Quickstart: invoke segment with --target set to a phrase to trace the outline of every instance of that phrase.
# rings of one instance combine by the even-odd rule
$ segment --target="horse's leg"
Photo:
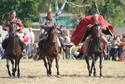
[[[96,76],[97,74],[96,73],[96,69],[95,65],[97,58],[96,56],[94,59],[94,65],[93,63],[94,69],[94,71],[93,75]]]
[[[15,59],[15,71],[16,73],[18,62],[18,61],[19,60]]]
[[[47,62],[46,61],[45,56],[43,57],[44,65],[46,68],[47,72],[47,76],[49,76],[49,71],[47,66]]]
[[[7,63],[6,68],[7,66],[9,76],[11,76],[11,74],[9,68],[9,61],[10,60],[6,59]]]
[[[57,73],[57,77],[60,78],[59,70],[59,66],[58,62],[59,58],[59,54],[56,58],[55,56],[56,63]]]
[[[19,66],[20,60],[18,60],[17,64],[18,66],[17,77],[20,77],[20,71]]]
[[[85,56],[85,58],[87,66],[89,72],[89,76],[91,76],[90,71],[90,67],[89,60],[89,56]]]
[[[91,69],[89,73],[91,74],[92,72],[92,70],[94,66],[95,62],[94,58],[94,54],[92,54],[91,58],[92,56],[92,60]]]
[[[15,76],[15,73],[14,62],[15,61],[11,60],[12,68],[12,75]]]
[[[100,57],[100,77],[102,77],[102,60],[103,54],[101,54]]]
[[[49,71],[49,75],[47,76],[51,76],[51,69],[52,65],[51,58],[46,58],[48,59]]]

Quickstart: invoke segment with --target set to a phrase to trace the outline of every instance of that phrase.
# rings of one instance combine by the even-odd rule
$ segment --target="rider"
[[[109,34],[112,35],[113,33],[113,29],[112,25],[111,25],[107,22],[106,22],[102,16],[98,14],[93,14],[95,15],[91,15],[84,18],[80,21],[72,35],[71,40],[75,45],[79,45],[77,44],[81,42],[79,41],[85,41],[84,44],[84,48],[83,46],[84,52],[85,57],[88,53],[88,46],[90,41],[92,37],[91,31],[90,33],[89,30],[91,30],[92,26],[94,26],[96,24],[102,24],[102,29],[103,33],[102,34],[102,38],[105,42],[107,45],[107,39],[105,38],[105,34]],[[105,52],[103,53],[107,55],[107,53]]]
[[[47,32],[49,32],[51,28],[57,28],[58,30],[59,26],[58,28],[57,23],[55,19],[55,17],[54,19],[51,11],[50,10],[47,14],[47,16],[43,21],[41,27],[42,28],[44,28],[45,32],[44,30],[44,35],[49,35],[49,33]],[[39,45],[40,49],[43,50],[43,46],[45,45],[41,45],[39,44],[43,44],[45,41],[45,37],[44,39],[40,40],[38,45]],[[61,43],[61,45],[65,51],[65,46],[63,42],[59,37],[57,40],[59,45]],[[60,43],[59,42],[60,40]]]
[[[16,12],[17,11],[14,10],[10,11],[10,19],[7,20],[3,26],[3,29],[4,31],[8,31],[8,35],[9,34],[9,30],[8,26],[10,22],[16,22],[18,26],[17,29],[17,30],[21,30],[25,28],[24,27],[21,20],[16,18]],[[4,39],[4,40],[2,44],[3,48],[6,50],[8,42],[9,42],[9,38],[8,38]],[[23,50],[25,46],[25,43],[24,43],[19,40],[19,42],[21,46],[21,50]]]
[[[84,43],[84,48],[83,46],[84,51],[84,55],[87,55],[88,53],[88,46],[90,41],[92,37],[92,34],[89,34],[89,35],[86,39]],[[98,14],[94,14],[93,16],[94,22],[94,24],[99,24],[98,18],[99,20],[99,15]],[[102,38],[105,42],[107,46],[108,42],[106,38],[105,39],[105,34],[104,33],[100,33],[102,34]],[[92,28],[93,24],[89,24],[87,27],[87,31],[88,31]],[[102,26],[102,30],[104,31],[107,30],[106,27],[107,26]],[[107,55],[106,51],[105,53],[104,51],[105,55]]]

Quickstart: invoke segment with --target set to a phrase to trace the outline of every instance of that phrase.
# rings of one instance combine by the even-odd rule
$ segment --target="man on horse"
[[[10,19],[7,20],[3,26],[3,30],[6,31],[8,31],[8,35],[9,33],[9,28],[10,22],[14,22],[17,23],[17,31],[18,29],[17,36],[19,33],[18,32],[23,29],[24,29],[24,27],[21,20],[16,18],[16,11],[14,10],[13,9],[10,13]],[[3,41],[2,45],[5,50],[6,50],[9,40],[9,38],[7,38]],[[22,52],[25,46],[25,42],[24,44],[23,42],[19,40],[19,44],[21,45],[21,48]]]
[[[44,47],[43,47],[46,39],[44,39],[50,35],[49,32],[51,29],[51,28],[55,28],[59,29],[58,25],[57,27],[57,23],[55,19],[55,17],[54,19],[52,13],[50,10],[47,14],[47,16],[43,21],[41,27],[42,28],[46,31],[44,31],[45,38],[40,40],[38,45],[39,45],[40,50],[42,50],[43,52]],[[65,51],[65,46],[62,40],[58,37],[57,42],[58,40],[58,45],[60,45],[59,47],[62,46]],[[59,43],[59,41],[60,41],[60,42]],[[60,44],[61,42],[61,45]]]
[[[94,26],[96,24],[102,24],[102,29],[103,33],[102,34],[102,38],[105,42],[106,45],[107,43],[107,38],[106,40],[105,35],[109,34],[112,35],[113,33],[113,29],[112,25],[111,25],[106,21],[104,19],[101,15],[97,14],[93,14],[95,15],[90,15],[84,18],[80,21],[72,35],[71,40],[75,45],[78,45],[81,41],[85,41],[84,44],[84,48],[83,46],[84,51],[84,55],[87,55],[88,53],[88,46],[90,41],[92,37],[92,35],[90,31],[93,25]],[[104,54],[107,54],[105,51]]]

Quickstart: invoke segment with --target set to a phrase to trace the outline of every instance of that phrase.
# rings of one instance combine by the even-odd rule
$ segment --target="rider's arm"
[[[24,29],[24,26],[21,20],[19,19],[17,19],[17,23],[19,27],[16,29],[20,29],[20,30]]]
[[[107,30],[107,26],[105,25],[102,26],[102,31],[106,31]],[[104,36],[107,36],[102,32],[101,34]]]
[[[20,30],[24,29],[24,26],[21,21],[19,24],[18,22],[19,28]]]
[[[5,31],[9,31],[9,27],[4,26],[1,28]]]
[[[9,31],[9,28],[7,27],[8,21],[8,19],[4,24],[2,28],[4,31]]]
[[[102,28],[103,31],[107,30],[107,26],[105,25],[103,25]]]

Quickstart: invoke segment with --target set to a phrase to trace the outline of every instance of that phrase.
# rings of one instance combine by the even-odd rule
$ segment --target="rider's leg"
[[[21,47],[22,53],[23,51],[26,47],[26,44],[22,41],[19,39],[19,43]]]
[[[44,38],[40,40],[38,44],[39,47],[42,52],[43,52],[44,48],[44,46],[45,38]]]
[[[59,38],[57,38],[57,42],[59,47],[61,47],[61,42],[60,44]]]
[[[5,51],[9,42],[9,38],[7,38],[3,40],[2,45],[3,49],[5,49]]]
[[[103,34],[102,38],[104,41],[106,45],[106,48],[104,50],[104,54],[107,56],[108,55],[107,50],[107,46],[108,42],[105,36]]]
[[[83,49],[84,51],[84,55],[87,55],[88,53],[88,46],[90,41],[92,37],[91,33],[86,39],[84,43]]]

